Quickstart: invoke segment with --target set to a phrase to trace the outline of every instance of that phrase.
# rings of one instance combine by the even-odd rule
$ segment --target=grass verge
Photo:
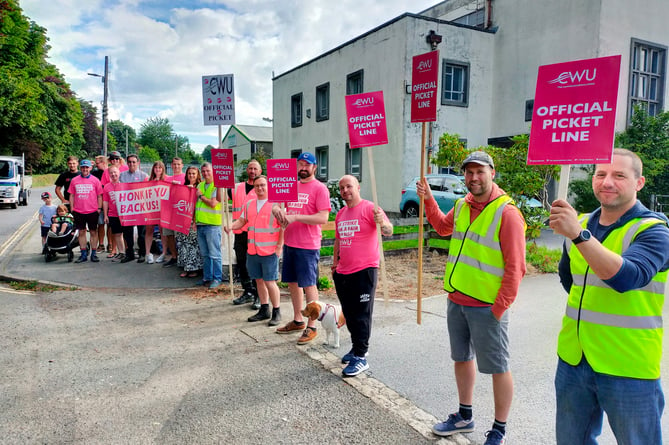
[[[77,286],[61,286],[46,284],[39,283],[38,281],[31,280],[29,281],[10,281],[9,284],[10,287],[16,290],[24,290],[36,292],[53,292],[63,290],[78,290]]]

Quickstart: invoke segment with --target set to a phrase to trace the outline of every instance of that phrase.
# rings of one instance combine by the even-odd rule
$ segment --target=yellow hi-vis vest
[[[248,240],[248,248],[247,253],[251,255],[268,256],[275,253],[281,233],[281,226],[275,227],[275,219],[272,213],[272,203],[268,202],[264,203],[259,212],[257,210],[257,199],[252,199],[245,204],[245,219],[247,220]]]
[[[221,225],[222,221],[221,202],[218,203],[214,209],[210,207],[200,200],[197,200],[195,208],[195,216],[196,224],[217,225]],[[208,186],[203,182],[197,185],[201,193],[206,197],[210,199],[216,197],[217,189],[213,182]]]
[[[487,204],[481,213],[471,222],[469,205],[462,199],[456,200],[454,212],[454,227],[449,248],[449,253],[444,278],[444,288],[448,293],[457,291],[483,302],[493,304],[501,285],[505,265],[499,240],[499,235],[503,210],[506,205],[514,201],[507,195],[502,195]]]
[[[662,310],[668,271],[657,273],[648,285],[642,288],[620,293],[612,289],[592,272],[577,247],[567,245],[573,283],[569,293],[566,310],[558,340],[558,356],[571,365],[576,366],[584,355],[593,370],[599,373],[623,377],[643,379],[656,379],[660,377],[660,366],[663,332]],[[606,248],[618,254],[624,253],[638,234],[655,224],[665,224],[662,220],[654,218],[635,218],[619,228],[612,230],[602,243]],[[583,227],[587,227],[587,220],[582,222]]]

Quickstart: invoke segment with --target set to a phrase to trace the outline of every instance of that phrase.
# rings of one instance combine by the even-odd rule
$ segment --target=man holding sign
[[[662,316],[669,262],[669,237],[668,220],[664,215],[650,211],[637,200],[637,192],[643,189],[642,162],[634,152],[615,148],[612,163],[597,165],[592,181],[592,187],[601,207],[583,218],[563,199],[556,200],[551,208],[550,227],[557,233],[566,237],[559,272],[561,283],[569,295],[558,343],[559,360],[555,380],[557,403],[556,433],[558,445],[594,444],[601,431],[604,411],[618,444],[661,445],[661,420],[664,398],[660,382],[660,365],[663,335]]]
[[[310,342],[317,337],[316,320],[309,320],[306,329],[301,312],[304,304],[303,288],[306,295],[307,303],[318,300],[317,281],[321,242],[321,225],[327,222],[331,207],[328,188],[315,178],[317,158],[311,153],[303,151],[298,158],[298,201],[287,203],[287,213],[276,204],[273,209],[273,214],[285,228],[282,276],[282,281],[288,284],[294,312],[294,319],[284,326],[277,329],[277,333],[284,334],[302,330],[302,336],[297,340],[300,345]]]
[[[471,153],[462,164],[469,193],[462,199],[457,200],[454,207],[445,215],[441,212],[425,178],[417,184],[417,193],[425,198],[425,209],[428,221],[440,235],[452,235],[444,279],[444,289],[449,292],[447,311],[447,320],[450,344],[460,405],[458,412],[450,415],[447,420],[433,426],[432,431],[440,436],[474,431],[472,403],[477,364],[479,372],[492,375],[495,410],[495,419],[491,430],[487,432],[485,445],[498,445],[504,443],[507,422],[513,395],[513,379],[509,368],[508,333],[509,316],[507,310],[515,300],[522,279],[526,271],[525,254],[525,221],[509,196],[492,181],[495,175],[493,158],[482,150]]]

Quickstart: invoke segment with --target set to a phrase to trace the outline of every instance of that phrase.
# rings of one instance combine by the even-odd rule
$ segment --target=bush
[[[333,287],[333,285],[330,279],[324,276],[319,276],[317,284],[317,288],[320,290],[324,290],[329,289]]]

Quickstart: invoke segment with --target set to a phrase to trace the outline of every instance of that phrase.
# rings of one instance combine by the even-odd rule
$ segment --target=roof
[[[273,142],[273,127],[262,126],[244,125],[231,125],[225,135],[223,139],[226,139],[228,135],[232,130],[233,128],[235,129],[250,142]]]

